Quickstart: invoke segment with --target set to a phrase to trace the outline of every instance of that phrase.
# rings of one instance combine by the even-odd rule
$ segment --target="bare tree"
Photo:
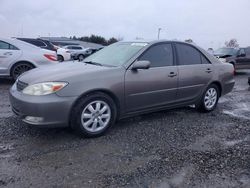
[[[226,47],[236,48],[240,46],[239,45],[237,39],[233,39],[235,38],[231,39],[230,41],[226,41],[225,44]]]

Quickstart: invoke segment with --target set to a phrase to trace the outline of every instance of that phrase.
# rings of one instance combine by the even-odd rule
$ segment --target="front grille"
[[[19,80],[18,79],[16,86],[17,86],[17,90],[20,91],[21,91],[28,86],[28,84]]]

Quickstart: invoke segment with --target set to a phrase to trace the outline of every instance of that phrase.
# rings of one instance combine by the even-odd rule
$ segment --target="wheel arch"
[[[215,85],[218,87],[220,94],[219,92],[219,97],[221,97],[223,91],[222,84],[218,81],[214,81],[210,83],[210,85],[214,84]]]
[[[82,94],[75,100],[70,109],[69,118],[68,116],[68,120],[70,123],[70,118],[72,114],[73,108],[75,107],[79,100],[81,100],[83,98],[88,96],[89,95],[96,93],[102,93],[107,95],[112,98],[116,106],[117,110],[117,119],[119,119],[120,114],[120,110],[121,104],[120,106],[120,101],[116,95],[112,92],[110,90],[104,89],[96,89],[92,90],[85,92]]]
[[[34,65],[36,64],[30,61],[24,60],[20,60],[10,65],[9,71],[9,75],[12,76],[11,73],[12,75],[13,68],[17,65],[22,63],[26,63],[31,65],[35,68],[38,66]]]

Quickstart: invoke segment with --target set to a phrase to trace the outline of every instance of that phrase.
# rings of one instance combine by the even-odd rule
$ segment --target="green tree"
[[[118,39],[114,38],[113,36],[112,38],[110,38],[107,42],[108,45],[118,42]]]

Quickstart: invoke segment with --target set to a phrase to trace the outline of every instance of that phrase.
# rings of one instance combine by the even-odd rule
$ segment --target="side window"
[[[239,50],[239,55],[246,54],[245,50],[242,48]]]
[[[202,64],[211,64],[209,60],[206,58],[205,57],[205,56],[201,54],[201,58]]]
[[[9,49],[9,44],[2,41],[0,41],[0,49]]]
[[[181,44],[177,43],[176,45],[178,57],[179,65],[188,65],[201,64],[201,54],[198,50],[191,46],[185,44]]]
[[[14,50],[18,50],[18,48],[12,45],[9,45],[9,49]]]
[[[172,45],[170,44],[160,44],[153,46],[148,49],[139,59],[140,60],[146,60],[151,62],[151,67],[155,67],[172,66],[173,64],[173,54]]]
[[[77,46],[73,46],[75,47],[72,47],[72,49],[79,50],[83,49],[82,48]]]
[[[250,55],[250,48],[246,48],[245,51],[246,54],[249,55]]]
[[[0,41],[0,49],[5,49],[10,50],[8,49],[13,50],[18,50],[18,48],[12,45],[2,41]]]

